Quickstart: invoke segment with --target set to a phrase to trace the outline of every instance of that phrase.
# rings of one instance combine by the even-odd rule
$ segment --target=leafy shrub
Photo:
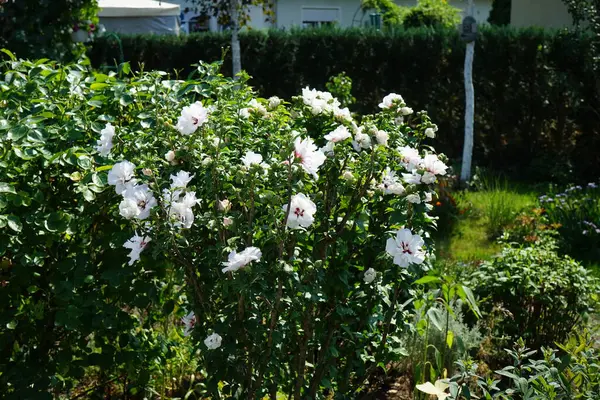
[[[568,179],[593,180],[600,175],[596,149],[600,148],[600,131],[595,110],[600,109],[600,98],[596,90],[597,75],[588,56],[591,38],[583,33],[517,29],[481,26],[474,64],[474,84],[477,101],[474,158],[475,164],[503,171],[510,175],[540,181]],[[249,32],[242,35],[242,65],[252,77],[250,82],[262,96],[289,98],[306,86],[324,89],[328,78],[343,71],[353,80],[356,102],[353,109],[361,113],[373,112],[384,95],[392,91],[400,92],[417,109],[426,109],[439,126],[436,147],[454,160],[462,156],[464,107],[463,84],[464,45],[455,29],[422,29],[375,32],[364,30],[316,30]],[[199,34],[179,37],[125,36],[121,38],[125,57],[135,69],[142,62],[146,69],[179,70],[181,78],[193,71],[189,66],[199,60],[219,60],[230,39],[226,34]],[[119,47],[114,39],[104,38],[94,43],[89,55],[95,66],[114,65],[114,60],[120,60]],[[230,55],[226,54],[225,65],[230,65]]]
[[[406,28],[412,28],[425,26],[430,27],[455,27],[460,21],[460,9],[450,5],[447,0],[418,0],[417,5],[408,9],[403,16],[402,23]]]
[[[526,247],[508,246],[503,249],[502,253],[491,261],[482,263],[478,269],[474,271],[470,280],[470,284],[482,301],[481,308],[483,312],[494,318],[489,324],[495,337],[506,337],[515,340],[521,337],[532,347],[536,348],[565,340],[574,327],[578,325],[596,305],[599,287],[599,282],[585,268],[571,258],[557,255],[555,241],[550,237],[546,237]],[[500,310],[503,316],[498,316],[495,310]]]
[[[108,74],[89,71],[85,65],[60,66],[54,63],[10,60],[4,64],[0,103],[2,107],[1,224],[10,233],[0,238],[3,261],[0,319],[0,391],[10,397],[36,398],[50,392],[72,397],[82,382],[97,380],[100,384],[89,389],[100,394],[119,381],[119,393],[154,395],[172,391],[166,380],[176,377],[171,366],[180,349],[180,335],[191,335],[201,381],[196,396],[259,398],[281,392],[313,399],[325,389],[353,396],[379,367],[402,357],[398,336],[412,320],[410,285],[427,269],[433,247],[428,235],[435,222],[427,214],[437,176],[445,175],[446,165],[423,142],[432,123],[425,112],[414,112],[398,94],[384,97],[379,113],[354,117],[331,94],[307,89],[289,101],[256,98],[243,75],[236,82],[217,73],[221,65],[201,63],[188,81],[177,80],[160,71],[132,73],[127,63]],[[182,317],[186,327],[173,327],[173,319]]]
[[[97,15],[98,7],[97,2],[93,0],[57,0],[51,1],[23,0],[9,1],[0,1],[0,48],[10,47],[12,51],[22,58],[41,57],[61,58],[65,57],[69,58],[74,47],[71,36],[72,28],[84,20],[88,20],[97,25],[98,21]]]
[[[434,222],[427,215],[435,176],[445,174],[446,167],[435,155],[419,149],[427,128],[434,126],[424,112],[414,114],[398,94],[387,96],[381,103],[382,112],[355,120],[331,94],[305,89],[288,104],[276,98],[258,100],[243,78],[235,82],[218,74],[218,65],[200,64],[196,81],[160,81],[167,90],[147,113],[161,122],[144,132],[138,119],[118,120],[117,130],[136,134],[121,133],[110,154],[115,160],[107,181],[116,185],[115,208],[136,234],[127,242],[132,263],[153,264],[152,257],[165,255],[184,272],[193,336],[201,350],[201,364],[208,394],[254,398],[277,392],[313,398],[325,388],[343,394],[355,393],[379,366],[401,358],[397,335],[408,322],[410,311],[400,306],[410,298],[408,289],[432,248],[422,241]],[[96,91],[98,96],[113,97],[121,90],[122,82],[109,76]],[[178,94],[192,97],[191,106],[179,100]],[[398,230],[402,243],[387,238]]]
[[[356,99],[352,95],[352,82],[351,78],[347,76],[344,72],[332,77],[326,85],[326,89],[334,96],[340,101],[342,107],[348,107],[355,103]]]
[[[517,341],[512,348],[504,350],[510,357],[513,364],[482,377],[477,374],[478,365],[470,360],[458,362],[461,371],[449,380],[445,386],[449,388],[450,395],[446,399],[455,400],[467,400],[479,398],[494,400],[511,400],[516,398],[545,399],[581,399],[592,400],[600,397],[600,356],[597,349],[593,345],[593,340],[588,331],[580,335],[571,334],[566,342],[557,345],[560,350],[545,348],[534,350],[528,348],[522,340]]]
[[[556,226],[560,235],[560,241],[561,249],[574,258],[587,261],[600,261],[600,189],[597,183],[592,182],[585,186],[572,185],[562,192],[553,191],[546,195],[539,197],[540,205],[545,211],[545,216],[548,223]]]
[[[130,106],[129,89],[153,85],[159,74],[143,74],[126,89],[123,81],[116,96],[100,97],[94,91],[109,76],[91,72],[88,62],[70,65],[61,65],[43,60],[35,62],[11,60],[0,64],[0,262],[0,392],[3,398],[47,398],[53,393],[74,397],[76,393],[102,393],[106,387],[113,386],[116,394],[125,390],[147,393],[154,385],[157,375],[170,379],[176,372],[164,372],[173,355],[170,349],[179,346],[183,339],[172,338],[173,321],[164,317],[173,310],[178,293],[172,282],[176,272],[166,260],[156,260],[152,266],[129,265],[121,246],[131,233],[129,227],[114,223],[111,193],[106,192],[106,174],[99,166],[101,159],[93,148],[99,131],[105,126],[107,113],[113,112],[126,121],[141,114]],[[137,99],[136,106],[144,109],[154,96],[144,94]]]

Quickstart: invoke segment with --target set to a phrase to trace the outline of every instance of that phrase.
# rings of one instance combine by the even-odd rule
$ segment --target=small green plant
[[[457,359],[465,356],[469,350],[478,345],[481,337],[478,332],[477,328],[469,328],[462,322],[462,308],[468,308],[477,318],[481,315],[474,296],[470,288],[452,275],[441,275],[431,274],[416,281],[415,284],[431,288],[423,293],[423,297],[415,301],[415,306],[417,313],[415,322],[416,330],[415,335],[409,336],[407,348],[413,349],[407,360],[414,366],[414,377],[417,382],[422,382],[439,377],[445,377]]]
[[[339,74],[331,77],[329,81],[326,84],[326,89],[334,96],[340,101],[342,107],[348,107],[352,105],[356,100],[352,95],[352,80],[344,71]]]
[[[557,400],[577,399],[594,400],[600,398],[600,353],[593,346],[593,341],[589,332],[585,331],[581,334],[573,334],[562,344],[556,344],[560,350],[545,348],[538,350],[529,348],[522,339],[517,340],[511,349],[505,349],[505,353],[510,357],[511,364],[491,374],[479,376],[477,363],[469,359],[457,362],[459,372],[449,380],[436,383],[436,388],[431,388],[448,400],[468,400],[475,399],[498,400],[530,399]]]
[[[550,236],[543,236],[537,241],[526,246],[520,246],[507,244],[502,253],[492,260],[483,263],[471,274],[470,283],[481,300],[482,312],[492,319],[488,323],[491,335],[495,338],[507,338],[512,341],[522,337],[528,345],[536,348],[566,339],[574,327],[578,326],[594,308],[598,299],[599,283],[582,265],[570,258],[558,255],[555,240]],[[503,310],[501,318],[494,310]]]
[[[540,205],[545,211],[547,222],[556,226],[560,235],[559,245],[563,251],[575,258],[584,261],[599,262],[600,256],[600,184],[591,182],[585,186],[572,185],[563,191],[559,191],[554,188],[547,194],[539,198]]]

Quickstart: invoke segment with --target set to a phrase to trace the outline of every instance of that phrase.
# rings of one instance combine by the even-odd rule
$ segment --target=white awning
[[[171,16],[179,16],[180,12],[180,5],[160,1],[148,0],[99,0],[98,5],[100,9],[98,16],[101,17],[138,17]]]

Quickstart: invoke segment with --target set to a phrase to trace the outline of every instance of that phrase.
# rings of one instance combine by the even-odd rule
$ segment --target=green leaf
[[[77,159],[77,163],[81,168],[86,169],[86,170],[91,168],[92,164],[92,163],[89,157],[85,156],[79,156]]]
[[[442,311],[436,308],[430,308],[427,312],[427,316],[428,316],[431,322],[439,331],[443,331],[443,318],[444,316]]]
[[[454,334],[453,332],[449,330],[447,333],[446,339],[446,343],[449,349],[452,349],[453,344]]]
[[[18,125],[20,126],[16,126],[9,131],[8,134],[8,138],[13,141],[17,141],[24,137],[28,132],[29,128],[27,126],[23,125]]]
[[[105,165],[107,166],[103,166],[96,168],[96,171],[99,172],[108,170],[112,169],[113,165]]]
[[[7,193],[16,194],[16,191],[14,187],[9,184],[4,182],[0,182],[0,193]]]
[[[458,287],[458,293],[461,298],[466,301],[472,311],[473,311],[477,318],[481,318],[481,313],[479,309],[476,301],[472,291],[471,290],[471,289],[464,285],[462,285]]]
[[[67,214],[63,214],[59,212],[51,213],[45,221],[44,224],[47,230],[51,232],[63,232],[67,229],[70,218]]]
[[[133,97],[127,93],[120,98],[119,102],[123,107],[127,107],[129,105],[133,102]]]
[[[7,49],[3,48],[4,49],[0,49],[0,53],[1,52],[9,56],[9,57],[12,61],[16,61],[17,59],[15,55]]]
[[[109,84],[96,82],[90,85],[90,89],[96,91],[96,90],[100,90],[110,85],[107,85]]]
[[[125,62],[120,65],[120,69],[124,74],[128,75],[131,71],[130,63],[129,62]]]
[[[7,218],[8,225],[13,231],[17,232],[21,232],[22,228],[22,224],[20,220],[17,216],[13,215],[9,215]]]
[[[13,320],[9,322],[6,325],[7,329],[13,330],[15,329],[17,325],[17,321]]]
[[[8,130],[10,127],[10,125],[8,121],[4,119],[0,119],[0,130]]]
[[[94,193],[90,190],[86,188],[82,191],[84,199],[88,201],[88,202],[92,202],[94,201],[96,197]]]
[[[440,282],[441,279],[439,277],[435,276],[425,276],[421,278],[414,282],[414,284],[419,284],[423,285],[428,283],[437,282],[435,283]]]

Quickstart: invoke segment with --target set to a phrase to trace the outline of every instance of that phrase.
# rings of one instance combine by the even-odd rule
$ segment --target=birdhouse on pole
[[[461,25],[461,30],[460,34],[461,38],[464,42],[470,43],[475,41],[477,36],[477,23],[474,17],[469,15],[464,18]]]

